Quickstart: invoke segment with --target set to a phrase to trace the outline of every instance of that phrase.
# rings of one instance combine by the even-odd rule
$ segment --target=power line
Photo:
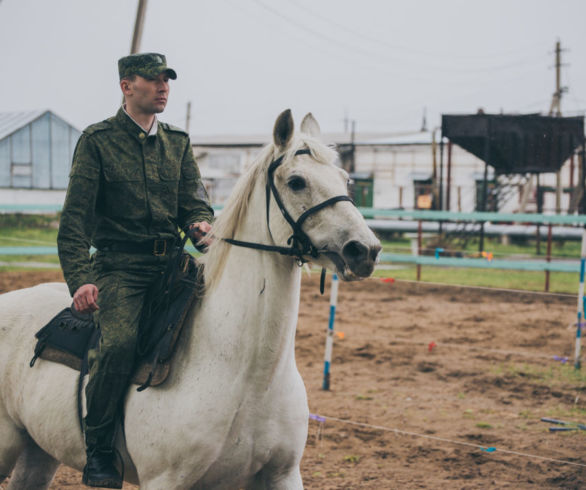
[[[324,15],[302,4],[295,0],[288,0],[288,3],[295,5],[300,9],[321,20],[326,23],[339,28],[346,32],[373,43],[386,46],[392,49],[397,49],[421,55],[435,57],[444,57],[452,60],[456,58],[461,59],[474,59],[494,57],[500,57],[521,52],[535,51],[535,45],[533,44],[513,50],[508,50],[504,52],[483,53],[471,55],[447,54],[439,52],[434,52],[417,49],[409,46],[389,43],[388,41],[370,36],[333,20],[332,18]]]
[[[450,67],[443,63],[436,64],[427,62],[421,62],[411,59],[407,60],[391,56],[387,53],[383,54],[378,53],[354,45],[318,31],[268,5],[261,0],[252,0],[261,8],[290,25],[315,37],[339,47],[343,48],[346,56],[348,51],[352,51],[362,56],[366,56],[377,62],[396,63],[413,66],[421,68],[428,68],[449,73],[481,73],[512,69],[510,68],[518,69],[531,64],[542,61],[546,54],[520,59],[505,64],[501,64],[493,66],[485,66],[470,68],[454,67]],[[400,74],[403,76],[407,75],[401,69]]]

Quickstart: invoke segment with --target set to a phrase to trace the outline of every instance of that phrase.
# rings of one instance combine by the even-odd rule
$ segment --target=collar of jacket
[[[147,138],[149,134],[137,125],[126,113],[122,107],[120,107],[115,117],[116,123],[120,125],[126,131],[133,136],[140,142],[144,142]],[[160,129],[161,124],[158,124],[158,132]]]

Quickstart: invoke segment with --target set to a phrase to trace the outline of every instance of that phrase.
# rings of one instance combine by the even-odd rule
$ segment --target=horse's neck
[[[210,347],[221,354],[234,363],[233,368],[246,372],[262,385],[268,383],[294,360],[294,342],[299,302],[300,278],[300,269],[290,257],[284,257],[276,253],[231,246],[228,253],[222,275],[217,284],[205,297],[199,314],[195,319],[197,331],[205,327],[210,333]],[[241,224],[236,238],[261,243],[272,243],[267,227],[264,212],[249,213]],[[264,209],[264,195],[260,194],[251,209]],[[196,343],[201,336],[197,333],[192,340]]]

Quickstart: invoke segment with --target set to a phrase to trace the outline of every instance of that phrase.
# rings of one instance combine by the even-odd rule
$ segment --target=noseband
[[[243,247],[272,252],[277,252],[283,255],[295,257],[300,265],[308,261],[307,256],[317,258],[323,250],[319,249],[313,245],[307,234],[302,230],[302,226],[307,218],[324,208],[334,204],[340,201],[349,201],[353,203],[352,199],[346,195],[341,195],[330,198],[319,204],[303,212],[296,222],[291,216],[283,204],[281,197],[274,183],[274,171],[283,163],[284,154],[271,163],[268,168],[266,190],[266,208],[267,222],[270,234],[269,217],[270,196],[271,192],[283,216],[292,228],[293,233],[287,241],[288,247],[273,245],[269,245],[252,242],[242,241],[224,237],[224,241],[233,245]],[[310,149],[301,149],[295,152],[295,156],[300,155],[311,155]]]

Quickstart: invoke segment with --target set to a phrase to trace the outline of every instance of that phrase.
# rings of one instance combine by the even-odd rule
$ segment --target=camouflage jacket
[[[200,221],[212,222],[213,214],[193,154],[188,133],[159,121],[156,135],[148,135],[121,108],[115,116],[84,129],[75,149],[67,194],[60,222],[58,237],[58,254],[71,295],[83,284],[92,282],[89,251],[91,244],[98,249],[116,241],[141,243],[157,239],[171,239],[178,236],[178,228]]]

